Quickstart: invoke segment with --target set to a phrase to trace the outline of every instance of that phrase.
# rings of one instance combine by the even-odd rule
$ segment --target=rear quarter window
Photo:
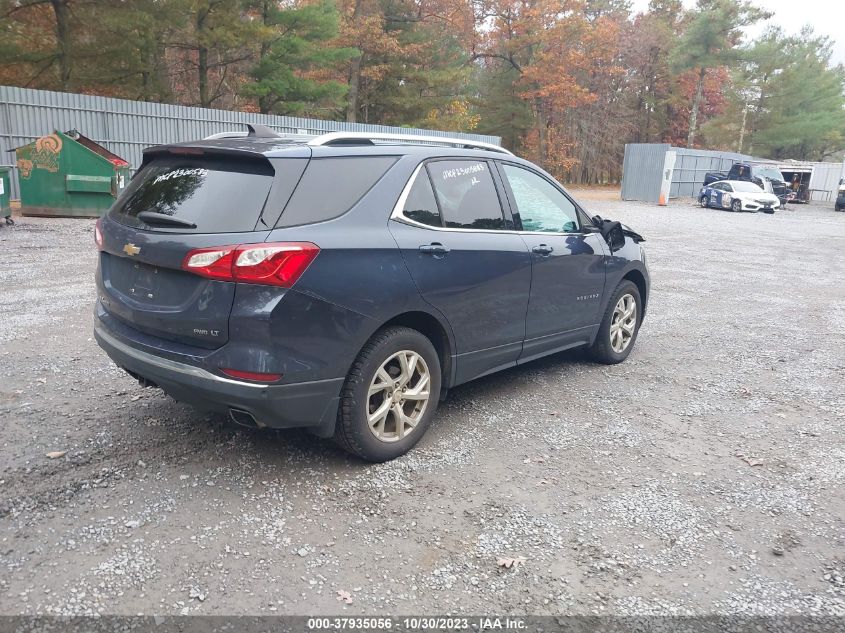
[[[253,231],[262,211],[273,183],[274,171],[271,165],[265,161],[168,157],[154,160],[146,165],[137,173],[110,212],[112,218],[125,225],[184,233],[220,233]],[[144,210],[171,216],[195,224],[196,228],[149,227],[136,216]]]
[[[276,226],[287,227],[326,221],[341,216],[354,206],[381,178],[396,161],[398,157],[362,156],[355,157],[315,158],[310,161],[301,179]]]

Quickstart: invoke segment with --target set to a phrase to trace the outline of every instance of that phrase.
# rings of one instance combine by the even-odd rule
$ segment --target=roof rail
[[[395,133],[365,132],[331,132],[316,137],[308,141],[308,145],[317,146],[360,144],[377,140],[395,141],[416,144],[431,144],[452,145],[465,148],[479,149],[513,155],[506,149],[494,144],[462,138],[399,134]]]

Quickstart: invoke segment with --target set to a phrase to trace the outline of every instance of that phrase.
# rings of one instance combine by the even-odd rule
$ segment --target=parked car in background
[[[704,186],[721,181],[745,181],[754,183],[763,190],[776,196],[782,206],[790,200],[795,198],[797,194],[789,188],[780,170],[771,164],[735,163],[727,174],[716,172],[705,173]]]
[[[699,195],[699,201],[702,206],[726,209],[736,212],[746,211],[761,212],[773,214],[780,205],[778,197],[773,194],[766,192],[756,184],[746,181],[739,181],[726,180],[716,182],[702,188]]]
[[[563,350],[583,346],[598,363],[620,363],[631,353],[649,301],[649,277],[640,236],[618,223],[590,217],[547,172],[497,146],[457,139],[337,132],[308,140],[283,138],[256,125],[248,137],[214,139],[147,148],[139,173],[94,231],[99,253],[94,337],[114,362],[145,385],[159,387],[176,399],[204,409],[227,413],[235,422],[252,427],[307,427],[366,460],[385,461],[405,453],[422,437],[448,388]]]
[[[845,179],[841,179],[839,184],[838,193],[837,199],[835,205],[835,210],[838,211],[845,210]]]

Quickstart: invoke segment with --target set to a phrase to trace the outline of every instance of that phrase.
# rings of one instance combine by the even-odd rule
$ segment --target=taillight
[[[271,243],[247,244],[198,249],[190,251],[183,260],[182,269],[212,279],[287,287],[291,287],[299,278],[320,251],[319,247],[309,242]]]
[[[198,249],[190,251],[183,261],[182,268],[188,271],[208,278],[233,281],[232,269],[233,253],[239,246],[225,246],[223,247]]]
[[[101,227],[102,218],[98,218],[95,224],[94,233],[95,243],[98,250],[103,250],[103,237]]]

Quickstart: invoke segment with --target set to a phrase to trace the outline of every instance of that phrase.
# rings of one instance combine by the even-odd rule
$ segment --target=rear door
[[[389,226],[422,297],[445,316],[454,331],[457,348],[457,382],[462,382],[497,369],[514,365],[521,351],[530,286],[530,258],[524,241],[514,232],[510,217],[505,218],[490,164],[485,160],[433,160],[421,167]]]
[[[103,244],[98,272],[99,299],[107,314],[141,332],[166,339],[207,348],[221,347],[228,339],[228,323],[235,293],[235,283],[204,278],[181,270],[184,259],[191,249],[263,242],[304,169],[307,159],[293,158],[271,162],[259,155],[250,156],[205,155],[199,150],[192,154],[158,156],[146,162],[102,222]]]
[[[583,231],[576,204],[545,176],[521,165],[502,163],[501,169],[515,213],[515,220],[521,224],[521,235],[531,255],[532,277],[529,303],[526,318],[526,332],[521,361],[588,341],[595,325],[599,322],[605,289],[606,247],[600,235]]]

